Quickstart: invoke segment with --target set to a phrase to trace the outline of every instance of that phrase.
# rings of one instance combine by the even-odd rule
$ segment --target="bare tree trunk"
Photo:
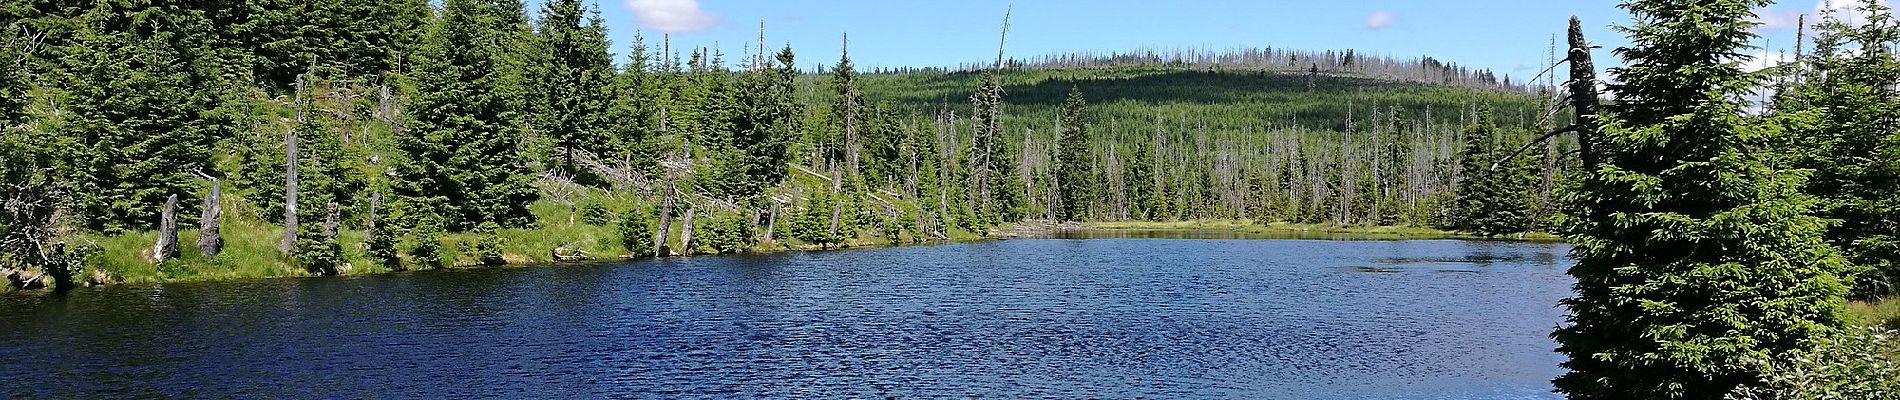
[[[156,242],[153,254],[154,261],[160,263],[178,256],[177,218],[178,194],[173,194],[168,197],[166,204],[161,213]]]
[[[1573,16],[1570,21],[1569,34],[1569,54],[1571,69],[1570,89],[1572,106],[1576,115],[1575,128],[1579,136],[1580,154],[1586,171],[1595,171],[1601,160],[1596,144],[1597,121],[1599,96],[1596,86],[1597,81],[1589,45],[1583,35],[1580,20]]]
[[[665,257],[668,252],[666,245],[671,222],[671,214],[675,199],[675,185],[670,176],[665,182],[662,195],[663,200],[659,212],[659,219],[654,241],[655,257]]]
[[[777,203],[773,202],[769,207],[766,218],[766,228],[764,238],[765,241],[770,242],[775,241],[775,234],[776,214],[779,208]]]
[[[839,234],[842,211],[841,182],[839,168],[834,165],[831,172],[832,186],[830,190],[832,206],[832,215],[830,220],[829,231],[830,236],[836,238]]]
[[[298,76],[296,83],[296,88],[293,99],[293,105],[298,108],[295,113],[295,124],[286,133],[286,159],[285,166],[286,170],[284,214],[284,229],[283,238],[280,244],[280,251],[288,255],[294,248],[297,238],[298,221],[297,216],[297,209],[299,194],[299,170],[298,166],[299,154],[299,140],[297,128],[305,122],[305,111],[303,105],[303,94],[305,87],[304,76]]]
[[[681,235],[681,254],[687,256],[692,256],[694,252],[693,238],[694,232],[694,222],[696,214],[696,208],[689,202],[686,206],[686,212],[682,221]]]
[[[201,213],[198,244],[201,255],[205,257],[214,257],[221,253],[223,242],[221,238],[221,180],[213,178],[211,190],[205,198]]]
[[[337,202],[328,202],[326,208],[326,218],[323,227],[323,239],[327,241],[334,241],[337,237],[339,226],[339,215],[340,211]]]
[[[368,212],[366,225],[364,243],[373,243],[377,235],[381,234],[377,223],[379,210],[382,197],[380,192],[372,192]]]

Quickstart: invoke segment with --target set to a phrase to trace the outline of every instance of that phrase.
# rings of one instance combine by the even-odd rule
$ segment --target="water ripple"
[[[1561,372],[1547,331],[1562,318],[1555,303],[1568,292],[1562,245],[1501,242],[1121,239],[1065,240],[1050,239],[759,256],[681,258],[600,265],[428,272],[365,277],[158,285],[75,291],[66,296],[0,295],[0,357],[8,360],[0,382],[37,382],[0,388],[0,397],[505,398],[1415,398],[1483,399],[1554,398],[1547,380]]]

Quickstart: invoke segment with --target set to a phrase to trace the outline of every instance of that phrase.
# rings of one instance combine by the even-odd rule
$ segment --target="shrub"
[[[649,216],[653,212],[637,208],[621,214],[618,230],[622,246],[629,252],[630,256],[637,257],[653,254],[655,250],[653,246],[654,231]]]
[[[717,213],[705,224],[703,236],[694,238],[697,244],[707,247],[714,254],[739,253],[750,249],[752,242],[752,227],[748,218],[737,213]]]
[[[418,221],[417,227],[411,232],[409,254],[414,260],[417,265],[427,268],[439,268],[443,265],[442,238],[444,232],[441,220],[430,216],[425,216]]]
[[[1810,400],[1871,400],[1900,399],[1900,362],[1895,353],[1900,347],[1895,331],[1882,328],[1853,328],[1840,335],[1826,340],[1814,350],[1792,359],[1776,363],[1762,385],[1753,387],[1743,386],[1728,395],[1728,399],[1745,400],[1791,399]]]
[[[478,236],[467,253],[473,254],[482,265],[502,265],[507,263],[502,254],[505,244],[504,239],[499,235],[500,225],[493,222],[483,222],[477,226],[475,232]]]
[[[609,226],[613,224],[614,216],[604,205],[596,202],[591,202],[582,205],[580,208],[580,215],[583,222],[590,225],[599,226]]]

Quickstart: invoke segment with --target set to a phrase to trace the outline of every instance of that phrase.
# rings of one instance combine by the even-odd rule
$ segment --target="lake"
[[[1563,318],[1557,302],[1569,294],[1565,244],[1444,240],[1436,241],[1097,238],[1087,240],[1037,239],[768,255],[681,258],[589,265],[434,271],[373,276],[149,285],[76,290],[64,295],[0,294],[0,397],[461,398],[1142,398],[1495,399],[1556,398],[1548,381],[1562,372],[1549,333]]]

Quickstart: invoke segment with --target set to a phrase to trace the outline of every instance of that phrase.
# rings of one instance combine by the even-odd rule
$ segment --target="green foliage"
[[[622,245],[632,257],[642,257],[654,254],[653,242],[655,234],[650,219],[653,211],[636,208],[620,214],[620,223],[617,228]]]
[[[503,256],[506,245],[505,239],[500,235],[500,226],[492,221],[479,224],[473,232],[477,237],[471,242],[462,242],[463,247],[463,253],[474,255],[479,263],[483,265],[505,265],[506,261]]]
[[[1619,84],[1610,86],[1616,97],[1599,135],[1604,165],[1583,175],[1576,191],[1566,194],[1568,239],[1573,245],[1575,296],[1562,302],[1570,310],[1569,323],[1554,332],[1569,371],[1554,381],[1559,392],[1581,399],[1664,398],[1715,399],[1742,385],[1758,385],[1769,375],[1771,362],[1793,358],[1835,333],[1842,324],[1842,260],[1821,238],[1827,223],[1809,214],[1817,202],[1800,191],[1804,174],[1768,165],[1773,153],[1763,146],[1777,138],[1773,127],[1744,116],[1742,99],[1758,81],[1741,70],[1739,58],[1753,39],[1751,10],[1767,5],[1760,0],[1630,0],[1622,5],[1636,16],[1629,28],[1632,46],[1616,50],[1629,63],[1613,71]]]
[[[444,228],[440,218],[432,215],[425,214],[418,217],[415,228],[410,232],[408,253],[415,264],[423,268],[440,268],[444,266],[443,240]]]
[[[224,128],[208,114],[219,105],[215,59],[202,53],[210,47],[208,22],[194,12],[180,12],[167,5],[144,3],[103,3],[80,17],[86,29],[75,34],[75,43],[61,50],[64,56],[60,83],[70,104],[60,129],[83,147],[73,155],[75,188],[80,211],[90,227],[107,231],[154,227],[159,210],[169,195],[195,193],[195,172],[211,170],[211,147]]]
[[[1092,164],[1095,159],[1090,149],[1089,125],[1091,121],[1087,114],[1087,104],[1079,88],[1074,88],[1064,104],[1061,125],[1062,131],[1058,149],[1057,184],[1060,202],[1058,218],[1067,221],[1081,220],[1088,217],[1090,205],[1095,202],[1095,178],[1091,172]]]
[[[538,23],[534,48],[540,52],[531,68],[534,75],[535,103],[530,107],[542,131],[553,138],[561,149],[561,169],[568,174],[580,174],[575,165],[575,151],[584,151],[596,155],[612,155],[611,142],[610,113],[615,101],[613,88],[617,74],[609,51],[606,29],[597,9],[584,10],[580,0],[552,0],[544,3]]]
[[[315,75],[305,75],[306,98],[292,99],[292,112],[301,114],[301,123],[294,120],[281,129],[295,131],[299,145],[298,218],[301,222],[323,220],[329,202],[337,202],[345,221],[351,220],[367,207],[367,196],[359,196],[370,188],[370,180],[365,163],[369,149],[348,140],[345,136],[360,133],[359,122],[341,120],[332,113],[320,112],[325,109],[347,108],[353,105],[325,99],[314,99],[314,93],[329,92],[328,83]],[[237,142],[243,147],[238,155],[241,167],[236,176],[238,185],[250,189],[242,193],[257,208],[260,216],[271,222],[283,223],[286,177],[286,132],[273,129],[263,129],[239,136]]]
[[[1452,210],[1455,216],[1447,228],[1489,236],[1495,236],[1528,231],[1534,222],[1532,214],[1536,199],[1536,174],[1538,166],[1529,158],[1520,156],[1505,161],[1509,146],[1500,145],[1501,137],[1488,111],[1481,111],[1477,122],[1467,130],[1464,136],[1464,146],[1459,155],[1460,168],[1463,174],[1457,185]]]
[[[614,221],[614,216],[605,205],[597,202],[589,202],[581,205],[580,210],[581,220],[586,224],[598,226],[605,226],[612,225]]]
[[[1900,399],[1900,357],[1900,333],[1884,328],[1855,328],[1825,340],[1812,350],[1788,359],[1776,360],[1774,367],[1761,384],[1741,387],[1726,397],[1735,400],[1889,400]]]
[[[794,55],[788,46],[781,50],[770,63],[758,66],[757,70],[740,76],[736,87],[724,92],[729,97],[718,101],[728,102],[718,114],[726,119],[718,126],[725,129],[706,145],[713,150],[712,175],[718,177],[704,183],[712,192],[727,199],[748,199],[783,181],[787,173],[788,149],[796,131],[797,114],[800,108],[795,99],[797,73],[793,67]]]
[[[751,248],[753,241],[753,235],[751,222],[747,216],[734,212],[721,212],[716,213],[706,220],[694,238],[695,245],[700,246],[703,250],[696,249],[696,252],[712,254],[728,254],[745,252]]]
[[[1821,216],[1840,221],[1827,232],[1828,242],[1840,249],[1857,274],[1854,295],[1865,298],[1889,295],[1900,280],[1900,92],[1890,83],[1900,81],[1900,62],[1891,46],[1900,41],[1900,23],[1883,4],[1859,1],[1859,13],[1866,16],[1863,25],[1850,25],[1831,12],[1824,15],[1814,55],[1795,68],[1797,83],[1778,98],[1774,108],[1775,121],[1788,129],[1795,164],[1815,171],[1805,190],[1821,199]]]
[[[391,212],[385,211],[376,216],[374,224],[377,228],[375,234],[366,241],[365,246],[371,258],[385,267],[394,270],[402,270],[402,261],[398,249],[402,236],[402,228],[398,223],[399,219]]]
[[[332,276],[340,273],[340,267],[346,263],[342,251],[342,246],[333,238],[325,237],[315,224],[307,224],[300,230],[293,254],[299,264],[309,272],[325,276]]]
[[[807,243],[824,246],[836,245],[847,239],[843,234],[844,230],[840,229],[839,233],[834,234],[831,229],[833,209],[839,199],[827,192],[819,192],[811,195],[795,214],[790,216],[784,225],[788,229],[789,236]]]
[[[311,67],[355,77],[379,77],[394,70],[416,46],[432,11],[427,0],[352,1],[342,0],[243,0],[237,6],[214,10],[214,18],[227,21],[221,33],[228,45],[245,54],[226,55],[233,58],[255,57],[254,74],[276,88],[289,88],[296,77]]]
[[[436,208],[431,212],[444,217],[447,228],[459,231],[472,229],[483,222],[494,222],[503,227],[525,227],[535,224],[528,207],[540,194],[531,184],[534,175],[520,151],[521,91],[517,61],[508,52],[518,40],[518,9],[509,9],[505,1],[447,0],[436,23],[432,25],[419,57],[417,71],[419,93],[409,107],[416,126],[397,136],[397,147],[404,155],[395,166],[396,193]]]

